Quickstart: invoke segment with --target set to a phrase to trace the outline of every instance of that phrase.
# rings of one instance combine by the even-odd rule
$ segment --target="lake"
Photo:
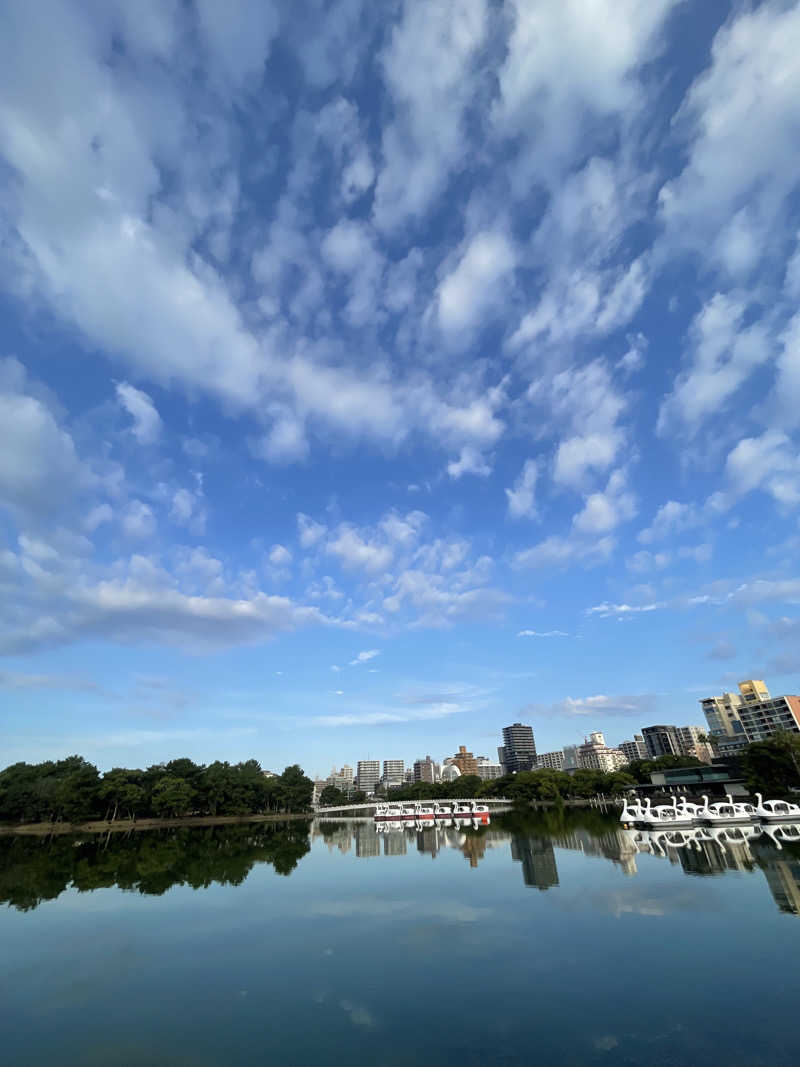
[[[793,1065],[800,1061],[797,1019],[800,933],[800,846],[766,841],[642,852],[612,816],[589,813],[495,816],[487,829],[378,830],[368,821],[234,825],[79,837],[0,837],[0,1014],[0,1054],[4,1065],[286,1065],[367,1064],[372,1067],[419,1064],[723,1065]]]

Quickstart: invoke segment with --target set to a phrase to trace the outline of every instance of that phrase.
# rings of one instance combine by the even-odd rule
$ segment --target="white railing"
[[[355,804],[330,807],[314,807],[315,814],[331,814],[344,812],[368,810],[376,808],[378,804],[390,803],[404,805],[411,805],[415,803],[421,803],[427,806],[435,803],[442,804],[452,804],[473,801],[483,805],[509,805],[513,802],[508,798],[455,798],[451,799],[441,798],[417,800],[404,800],[394,801],[383,798],[369,803]]]

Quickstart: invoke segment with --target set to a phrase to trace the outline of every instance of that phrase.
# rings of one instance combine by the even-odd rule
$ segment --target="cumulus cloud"
[[[288,566],[292,561],[292,554],[286,547],[280,544],[274,544],[269,553],[269,561],[272,565],[282,567]]]
[[[337,557],[346,570],[361,569],[372,575],[387,569],[393,558],[393,550],[390,545],[368,540],[352,525],[344,523],[338,526],[326,545],[326,552]]]
[[[535,516],[535,489],[539,471],[537,461],[529,459],[525,461],[521,472],[512,489],[506,488],[505,493],[508,500],[508,513],[511,518],[531,517]]]
[[[140,444],[147,445],[155,443],[161,434],[162,426],[162,420],[150,396],[144,392],[126,382],[116,384],[116,395],[121,405],[133,419],[132,433]]]

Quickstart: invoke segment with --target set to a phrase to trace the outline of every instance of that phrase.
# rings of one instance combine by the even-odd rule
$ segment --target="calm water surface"
[[[104,838],[0,839],[0,954],[2,1063],[10,1065],[312,1065],[366,1063],[373,1067],[418,1064],[658,1064],[793,1065],[799,1063],[800,848],[759,843],[669,850],[664,856],[640,852],[613,820],[589,814],[567,818],[504,816],[482,831],[435,830],[377,833],[371,823],[348,822],[154,831]]]

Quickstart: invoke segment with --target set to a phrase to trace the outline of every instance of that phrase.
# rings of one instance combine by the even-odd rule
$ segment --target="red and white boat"
[[[437,820],[454,820],[458,822],[475,822],[479,825],[489,825],[489,806],[473,801],[461,801],[454,803],[443,803],[435,802],[428,804],[422,802],[404,803],[381,803],[376,806],[374,820],[379,823],[399,823],[414,822],[433,823]]]

